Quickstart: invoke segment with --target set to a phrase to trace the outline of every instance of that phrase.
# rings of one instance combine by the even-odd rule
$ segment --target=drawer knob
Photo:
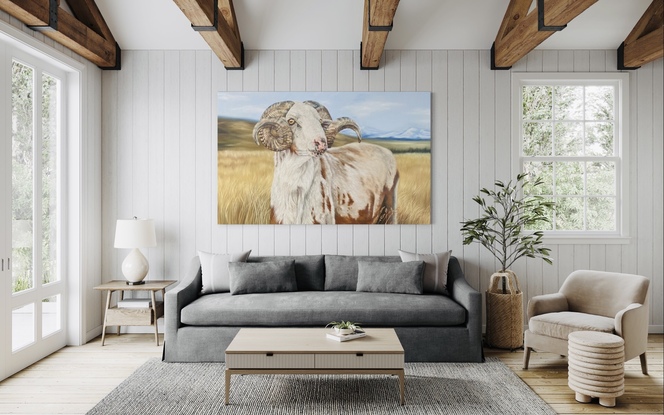
[[[273,357],[273,353],[266,353],[266,356],[269,357]]]
[[[363,353],[356,353],[356,356],[359,357],[363,357]]]

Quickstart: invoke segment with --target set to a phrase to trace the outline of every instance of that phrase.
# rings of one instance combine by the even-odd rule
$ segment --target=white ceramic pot
[[[350,329],[346,329],[334,328],[334,329],[337,334],[344,335],[350,334],[354,333],[354,330]]]

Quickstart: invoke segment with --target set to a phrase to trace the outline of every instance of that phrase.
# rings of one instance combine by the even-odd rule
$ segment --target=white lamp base
[[[144,284],[143,280],[147,274],[149,269],[149,265],[147,260],[138,248],[134,248],[125,259],[122,264],[122,272],[130,285]]]

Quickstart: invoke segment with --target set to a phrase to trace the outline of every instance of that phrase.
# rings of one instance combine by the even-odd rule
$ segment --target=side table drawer
[[[314,354],[296,354],[262,353],[241,353],[243,354],[226,353],[226,366],[230,369],[276,369],[280,368],[295,369],[307,369],[314,368]]]
[[[350,353],[346,354],[315,354],[315,367],[321,369],[392,369],[404,367],[404,354],[385,354]]]

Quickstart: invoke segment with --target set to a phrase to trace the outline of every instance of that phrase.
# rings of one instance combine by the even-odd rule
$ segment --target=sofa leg
[[[640,357],[640,361],[643,375],[647,375],[648,373],[647,362],[646,357],[646,353],[644,352],[638,357]]]
[[[529,360],[530,356],[530,353],[532,349],[529,347],[525,346],[524,348],[523,365],[523,370],[528,369]]]

